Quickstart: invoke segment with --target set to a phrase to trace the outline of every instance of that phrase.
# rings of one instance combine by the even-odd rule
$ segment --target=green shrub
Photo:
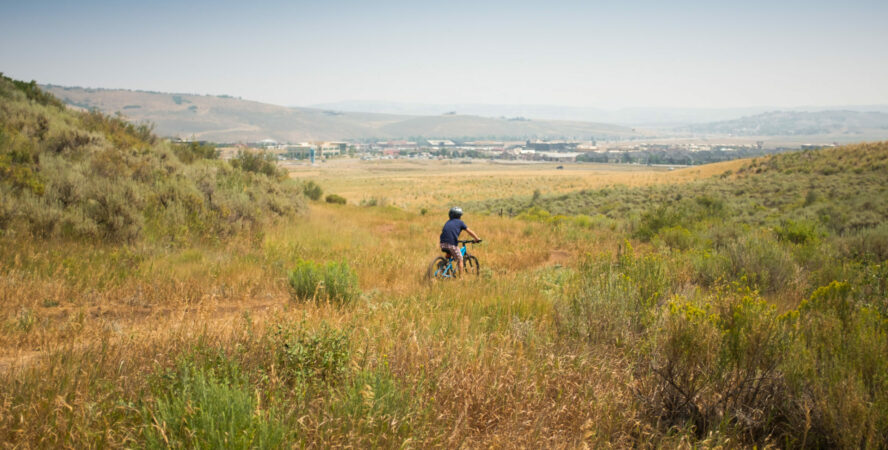
[[[326,196],[325,200],[327,203],[344,205],[345,203],[346,205],[346,199],[343,197],[336,194],[330,194]]]
[[[302,323],[299,327],[289,326],[278,326],[275,334],[275,345],[278,362],[282,371],[283,377],[295,385],[306,389],[307,384],[317,383],[327,385],[337,384],[347,374],[351,357],[350,336],[345,330],[340,330],[329,327],[325,322],[316,330],[307,330]]]
[[[344,262],[330,262],[324,265],[311,261],[300,260],[295,268],[289,273],[289,283],[293,298],[300,300],[322,300],[342,304],[351,303],[359,294],[356,272]]]
[[[143,429],[145,442],[149,448],[274,448],[283,444],[288,431],[280,422],[274,419],[272,411],[263,411],[257,407],[256,394],[245,378],[238,373],[221,376],[212,369],[196,367],[187,361],[181,361],[177,369],[166,377],[167,382],[160,387],[156,400],[143,411],[146,422]]]
[[[35,80],[27,82],[16,80],[6,77],[0,72],[0,80],[11,83],[14,87],[25,94],[28,99],[45,106],[51,106],[60,109],[64,109],[64,104],[52,95],[40,89]]]
[[[578,286],[566,296],[566,300],[556,306],[559,329],[566,334],[592,341],[608,341],[622,343],[636,339],[650,324],[655,317],[656,306],[674,291],[675,280],[667,274],[666,261],[657,255],[636,256],[631,246],[627,243],[625,252],[618,256],[616,263],[608,258],[587,260],[581,268]]]
[[[661,229],[676,226],[685,221],[684,215],[675,207],[663,205],[644,212],[641,216],[639,223],[632,236],[645,242],[650,241]]]
[[[420,407],[421,395],[416,395],[406,386],[394,377],[385,366],[375,369],[361,370],[346,386],[342,394],[330,408],[333,415],[344,419],[339,425],[342,432],[353,433],[357,431],[358,435],[369,439],[358,446],[373,448],[387,448],[401,446],[411,435],[418,423],[422,422],[422,411]]]
[[[653,419],[666,427],[694,425],[692,429],[700,437],[721,427],[742,429],[743,436],[759,443],[781,431],[787,390],[779,369],[789,342],[789,335],[784,321],[779,318],[775,307],[748,290],[729,292],[720,289],[714,296],[695,299],[674,298],[664,309],[661,318],[651,331],[648,345],[643,346],[641,367],[647,368],[642,383],[646,406]]]
[[[277,166],[277,157],[273,154],[264,152],[242,151],[238,151],[236,157],[231,160],[232,166],[247,172],[260,173],[272,178],[284,178],[286,175],[284,171]]]
[[[782,225],[774,228],[779,240],[790,242],[797,244],[814,243],[818,241],[820,237],[815,224],[807,221],[800,221],[786,220]]]
[[[842,239],[843,248],[847,256],[858,260],[880,262],[888,262],[888,223],[883,223],[875,227],[868,228],[847,236]]]
[[[174,153],[183,163],[190,164],[196,160],[205,159],[217,159],[219,154],[214,145],[210,143],[192,142],[177,144],[173,144],[172,147]]]
[[[360,203],[361,206],[372,207],[386,207],[390,206],[390,200],[385,197],[372,197],[368,199],[362,199]]]
[[[787,314],[793,319],[798,338],[784,365],[788,381],[795,393],[795,405],[801,412],[793,423],[795,434],[805,436],[808,446],[842,448],[884,448],[888,443],[888,360],[888,319],[884,312],[855,300],[853,287],[846,283],[835,282],[818,289],[796,310]]]
[[[322,188],[315,182],[310,180],[303,185],[303,191],[304,195],[314,201],[316,201],[320,199],[323,193]]]
[[[723,248],[697,253],[692,261],[694,268],[694,279],[704,285],[711,286],[719,280],[732,281],[742,281],[765,292],[773,292],[792,286],[799,281],[796,277],[798,267],[789,253],[771,237],[760,233],[744,235],[726,244]]]
[[[661,229],[658,233],[658,237],[669,247],[681,250],[686,250],[692,247],[695,241],[694,236],[690,231],[683,227],[679,226],[670,227]]]

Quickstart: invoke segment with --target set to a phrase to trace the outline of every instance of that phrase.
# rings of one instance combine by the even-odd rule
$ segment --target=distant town
[[[656,143],[616,141],[609,142],[562,140],[531,140],[517,141],[477,140],[460,142],[448,139],[391,140],[370,142],[324,141],[320,142],[280,143],[270,138],[256,142],[241,144],[218,144],[217,148],[222,159],[232,159],[240,152],[262,152],[276,156],[279,160],[291,162],[321,163],[331,158],[359,158],[365,160],[394,159],[447,159],[464,158],[498,160],[553,162],[571,163],[576,162],[676,165],[696,165],[764,155],[792,150],[831,147],[835,144],[804,144],[799,147],[766,147],[763,141],[738,144]]]

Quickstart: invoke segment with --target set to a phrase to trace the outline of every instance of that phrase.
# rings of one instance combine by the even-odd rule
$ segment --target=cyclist
[[[441,250],[449,254],[453,259],[457,261],[458,269],[458,273],[461,274],[463,270],[463,258],[458,246],[458,238],[463,229],[477,241],[480,242],[478,237],[472,230],[471,231],[461,219],[463,212],[459,206],[453,206],[449,212],[449,220],[444,224],[440,238],[440,246]]]

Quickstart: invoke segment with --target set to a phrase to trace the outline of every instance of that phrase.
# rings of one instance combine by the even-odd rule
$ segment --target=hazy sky
[[[586,2],[376,1],[280,1],[194,2],[180,1],[0,1],[0,71],[12,77],[53,84],[211,94],[228,94],[275,104],[302,105],[343,100],[377,100],[430,103],[547,104],[612,108],[640,106],[671,107],[714,107],[888,104],[888,1],[630,1]]]

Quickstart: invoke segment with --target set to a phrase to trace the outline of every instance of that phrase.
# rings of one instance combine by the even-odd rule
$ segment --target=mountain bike
[[[429,266],[427,276],[428,280],[441,279],[448,279],[457,277],[458,268],[458,264],[456,260],[448,254],[447,257],[441,256],[435,258]],[[480,264],[478,260],[475,256],[468,254],[466,244],[480,244],[482,240],[460,240],[457,244],[461,244],[460,251],[463,257],[464,271],[469,275],[477,276],[480,272]]]

